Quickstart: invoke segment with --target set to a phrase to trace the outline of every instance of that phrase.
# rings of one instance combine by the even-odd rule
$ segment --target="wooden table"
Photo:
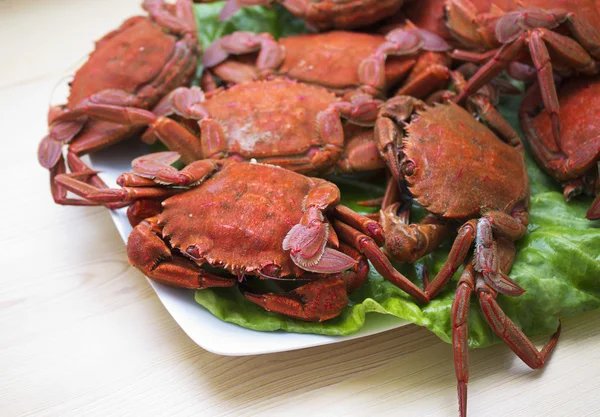
[[[3,58],[0,70],[0,116],[4,150],[1,154],[0,176],[3,187],[0,294],[0,415],[166,415],[385,415],[456,416],[457,407],[451,347],[423,328],[411,326],[362,339],[327,346],[263,356],[219,357],[195,345],[170,317],[143,276],[127,264],[125,247],[105,209],[55,206],[49,194],[47,172],[39,166],[35,157],[39,140],[46,132],[46,114],[50,93],[63,74],[93,48],[92,42],[126,18],[139,12],[138,0],[0,0],[0,50]],[[600,415],[600,311],[563,322],[563,334],[547,369],[532,372],[503,345],[472,352],[470,362],[469,415],[556,415]]]

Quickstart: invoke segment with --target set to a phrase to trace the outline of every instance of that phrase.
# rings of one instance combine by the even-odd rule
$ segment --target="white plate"
[[[148,280],[163,304],[175,320],[194,342],[203,348],[216,354],[234,356],[261,354],[292,350],[340,342],[363,337],[400,327],[409,323],[394,316],[374,313],[368,315],[365,326],[356,334],[349,336],[330,336],[290,333],[282,331],[270,332],[260,332],[244,328],[237,325],[221,321],[194,301],[194,291],[173,288]],[[101,171],[101,176],[109,186],[115,186],[118,175],[131,169],[131,161],[136,157],[150,152],[149,147],[135,138],[91,155],[90,160],[94,169]],[[132,229],[128,222],[125,209],[111,211],[112,218],[125,243]]]

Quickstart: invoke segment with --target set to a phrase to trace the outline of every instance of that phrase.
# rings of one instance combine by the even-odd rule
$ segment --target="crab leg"
[[[63,174],[57,175],[56,182],[66,189],[80,196],[90,202],[90,205],[104,205],[107,203],[114,203],[115,208],[126,206],[139,199],[163,199],[186,190],[173,188],[157,187],[148,187],[140,188],[124,187],[120,189],[98,188],[80,179],[96,174],[96,171],[87,170],[74,173]]]
[[[374,240],[380,246],[384,244],[385,238],[381,226],[378,222],[361,215],[343,205],[339,204],[334,207],[334,213],[335,217],[354,228],[362,231]]]
[[[157,183],[166,185],[185,186],[194,186],[202,182],[220,168],[224,164],[220,161],[208,159],[195,161],[186,166],[182,170],[178,170],[170,165],[178,160],[180,155],[175,152],[160,152],[152,154],[141,156],[132,161],[133,172],[142,177],[153,179]]]
[[[528,46],[531,59],[535,66],[543,100],[546,110],[552,119],[554,139],[558,147],[560,143],[559,106],[553,75],[552,65],[548,48],[552,50],[563,65],[582,73],[590,74],[598,72],[597,65],[587,51],[580,46],[576,41],[566,36],[558,34],[546,28],[537,28],[523,32],[516,40],[502,46],[494,58],[484,65],[469,81],[466,87],[456,98],[455,102],[460,103],[468,96],[490,81],[513,61],[522,59]],[[511,19],[499,19],[497,28],[500,38],[510,38],[509,32],[514,31]],[[551,21],[562,18],[549,13],[547,17]]]
[[[502,139],[507,143],[522,152],[523,150],[523,145],[518,133],[516,131],[506,120],[493,105],[488,97],[481,94],[478,94],[471,97],[471,103],[476,107],[477,113],[482,120]]]
[[[339,220],[336,219],[332,221],[332,225],[336,231],[341,240],[365,255],[373,265],[378,272],[386,279],[401,289],[421,303],[429,303],[429,296],[407,278],[394,268],[390,261],[377,245],[373,239],[355,229]]]
[[[57,165],[50,170],[50,180],[51,192],[55,202],[58,204],[82,206],[95,206],[100,204],[85,199],[67,198],[68,187],[57,181],[57,178],[62,178],[74,174],[66,174],[66,166],[61,155],[61,159]],[[75,180],[87,186],[97,188],[93,185],[90,185],[91,181],[90,179],[96,176],[97,172],[89,170],[78,171],[79,177]]]
[[[468,362],[468,314],[470,307],[470,298],[476,289],[476,280],[479,275],[474,269],[472,262],[468,262],[459,280],[452,306],[451,316],[452,324],[452,331],[455,371],[456,372],[460,415],[466,417],[467,405],[467,385],[469,377]],[[503,238],[498,239],[498,262],[503,270],[510,271],[514,258],[515,252],[514,245],[511,240]]]
[[[459,405],[459,412],[461,417],[465,417],[467,413],[467,386],[469,378],[468,359],[468,315],[470,308],[470,299],[475,289],[475,280],[473,267],[470,263],[465,268],[459,280],[452,306],[451,312],[452,330],[452,340]]]
[[[420,50],[423,46],[423,39],[414,31],[401,29],[397,29],[390,32],[386,35],[386,41],[379,46],[376,52],[362,61],[358,69],[358,75],[359,79],[364,85],[381,91],[385,85],[385,63],[388,55],[399,56],[411,55]]]
[[[153,217],[142,222],[134,228],[128,239],[127,250],[128,257],[133,266],[139,269],[149,278],[166,285],[191,289],[201,289],[215,287],[230,287],[237,284],[237,279],[218,276],[207,272],[198,267],[194,262],[180,256],[174,255],[166,244],[157,234],[160,230],[157,224],[157,218]]]
[[[427,287],[425,292],[430,299],[434,298],[443,288],[466,259],[469,250],[476,237],[476,232],[477,220],[470,220],[461,226],[450,250],[448,257],[446,261],[436,276]]]
[[[203,65],[207,68],[211,68],[223,63],[230,55],[239,55],[259,52],[255,65],[257,76],[263,76],[271,73],[282,65],[285,57],[285,50],[270,34],[266,33],[257,34],[250,32],[236,32],[230,35],[224,36],[210,46],[203,55]],[[227,81],[234,81],[233,79],[223,78]],[[219,76],[224,75],[220,70]],[[248,65],[243,65],[246,66],[253,68]],[[244,72],[248,72],[247,68]]]
[[[157,185],[162,184],[182,186],[194,186],[202,181],[220,167],[220,161],[206,160],[196,161],[180,171],[168,165],[178,160],[178,155],[174,152],[161,152],[140,157],[133,161],[134,175],[129,174],[121,176],[117,181],[123,187],[119,189],[112,189],[96,186],[81,180],[97,172],[89,170],[57,175],[56,182],[67,190],[80,196],[91,203],[100,204],[113,203],[113,208],[126,206],[138,200],[161,200],[186,190],[185,188],[171,188]],[[145,179],[153,179],[154,187]],[[130,187],[126,185],[135,185]]]
[[[540,352],[534,345],[502,310],[496,301],[497,293],[491,287],[487,285],[483,279],[478,277],[476,283],[476,288],[483,313],[494,332],[511,348],[516,355],[532,369],[537,369],[543,367],[553,351],[556,345],[561,329],[560,322],[556,331]]]
[[[515,41],[504,45],[500,48],[495,56],[480,68],[478,72],[471,77],[465,87],[454,100],[458,104],[462,103],[467,97],[471,95],[493,79],[499,74],[508,66],[510,62],[517,60],[521,57],[524,51],[524,34]]]
[[[203,158],[204,154],[200,140],[184,126],[169,118],[165,117],[159,117],[151,127],[152,131],[167,148],[180,154],[182,162],[188,164]],[[209,136],[209,129],[204,129],[205,136]],[[212,157],[216,156],[213,151]]]
[[[51,193],[56,203],[66,205],[90,205],[85,200],[67,198],[67,190],[55,181],[57,175],[67,173],[67,166],[71,172],[86,171],[91,169],[81,160],[79,156],[120,141],[125,136],[138,130],[134,128],[118,126],[111,123],[86,121],[85,117],[71,121],[54,123],[54,118],[50,117],[50,122],[53,126],[49,134],[41,141],[38,152],[38,157],[41,165],[50,170],[50,179]],[[95,175],[85,176],[85,180],[97,187],[104,188],[108,187],[100,177]],[[74,141],[69,145],[66,160],[63,154],[63,145],[68,143],[72,140]],[[95,139],[94,143],[88,144],[89,139]],[[86,123],[88,123],[84,131],[80,131]]]
[[[502,271],[503,264],[506,269],[510,269],[510,265],[506,268],[507,262],[502,262],[501,256],[514,258],[514,246],[511,241],[522,236],[526,231],[525,227],[516,220],[504,213],[498,212],[493,212],[480,219],[477,225],[476,250],[474,258],[474,268],[483,278],[486,284],[491,287],[496,291],[507,295],[518,296],[525,292],[524,290]],[[494,238],[492,230],[492,224],[494,224],[496,231],[502,230],[503,234],[510,239],[504,246],[504,254],[500,254],[498,248],[498,244]]]
[[[459,50],[458,49],[453,51],[451,55],[453,60],[464,61],[472,63],[481,65],[487,63],[491,59],[498,53],[498,49],[494,49],[481,53],[471,51]]]

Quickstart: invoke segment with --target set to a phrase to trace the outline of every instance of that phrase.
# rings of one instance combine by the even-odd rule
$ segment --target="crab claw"
[[[441,37],[429,31],[421,29],[415,28],[416,29],[411,29],[419,35],[423,43],[422,48],[423,50],[435,52],[444,52],[448,51],[452,49],[450,45]]]
[[[337,317],[348,303],[348,298],[344,281],[336,276],[312,282],[287,293],[275,294],[257,294],[244,292],[244,296],[249,300],[270,311],[275,312],[306,321],[319,322]]]
[[[307,271],[318,273],[330,274],[344,271],[354,266],[356,261],[351,257],[337,250],[325,247],[329,232],[329,225],[317,220],[313,220],[307,225],[297,224],[287,234],[283,242],[283,249],[290,252],[290,257],[297,266]]]
[[[58,162],[62,154],[62,144],[53,139],[50,135],[46,135],[41,141],[38,149],[38,159],[40,164],[45,168],[50,169],[54,167]]]

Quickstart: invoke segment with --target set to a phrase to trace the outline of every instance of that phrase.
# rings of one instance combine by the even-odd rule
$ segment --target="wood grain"
[[[122,242],[106,210],[98,208],[61,207],[54,205],[49,194],[47,172],[38,166],[36,155],[37,144],[46,131],[45,119],[50,93],[62,74],[93,48],[93,41],[139,10],[138,0],[89,0],[77,2],[53,0],[4,1],[0,1],[0,44],[4,59],[0,72],[0,117],[5,151],[0,154],[0,171],[3,187],[0,292],[0,416],[35,415],[66,416],[95,415],[194,415],[227,416],[284,415],[361,415],[456,416],[457,408],[451,348],[426,330],[411,326],[362,339],[328,346],[263,356],[221,357],[200,349],[184,334],[163,307],[142,275],[128,265]],[[503,345],[472,352],[470,361],[469,410],[471,416],[523,415],[528,416],[600,415],[600,311],[564,321],[562,337],[547,369],[532,372]]]

